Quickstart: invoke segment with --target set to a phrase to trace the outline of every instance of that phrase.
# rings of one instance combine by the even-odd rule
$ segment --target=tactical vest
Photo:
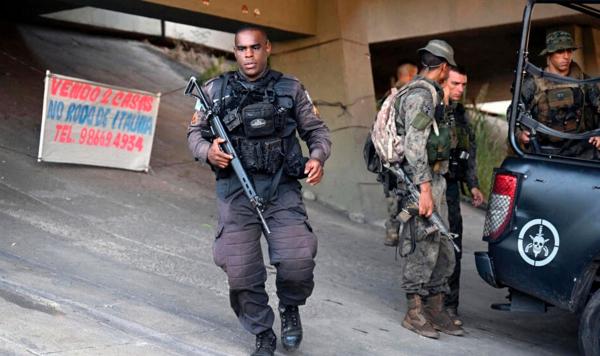
[[[451,145],[449,163],[449,179],[464,180],[466,176],[466,172],[468,168],[468,161],[470,157],[471,148],[470,131],[466,120],[464,108],[457,106],[461,104],[457,104],[455,108],[450,107],[446,110],[445,117],[450,126],[451,132]]]
[[[428,162],[431,166],[440,161],[448,160],[450,151],[450,133],[448,124],[444,119],[444,107],[435,87],[427,81],[418,79],[406,84],[403,88],[410,86],[411,89],[417,88],[424,89],[430,92],[435,106],[433,126],[428,137],[426,148],[428,156]],[[405,101],[403,96],[401,100],[397,100],[395,104],[395,108],[398,113],[400,119],[396,120],[396,127],[399,135],[402,136],[406,133],[405,123],[403,118],[404,114],[400,109]]]
[[[434,165],[437,161],[444,161],[450,159],[451,143],[451,129],[450,122],[447,121],[444,116],[444,104],[440,104],[436,106],[434,116],[435,120],[434,125],[437,124],[439,134],[436,134],[435,129],[432,129],[428,137],[427,145],[428,161],[430,165]]]
[[[281,84],[282,73],[270,70],[264,77],[255,82],[248,82],[240,79],[238,73],[232,72],[223,75],[220,97],[216,110],[221,118],[224,126],[246,172],[251,175],[274,175],[280,172],[294,178],[304,178],[304,165],[307,160],[302,154],[300,146],[295,134],[296,122],[293,117],[294,93],[290,88]],[[232,172],[229,166],[225,171],[220,172],[219,176],[227,176]]]
[[[564,132],[569,132],[574,133],[579,131],[584,120],[585,96],[584,90],[576,84],[552,82],[541,77],[534,77],[534,82],[536,86],[536,90],[533,102],[537,104],[536,110],[537,120],[549,127]],[[554,143],[562,141],[562,139],[545,135],[541,135],[539,138],[541,144]]]

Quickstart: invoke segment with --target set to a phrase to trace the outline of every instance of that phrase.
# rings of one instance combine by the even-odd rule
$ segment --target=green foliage
[[[209,79],[217,76],[223,73],[228,71],[235,70],[236,66],[229,61],[228,61],[223,57],[214,57],[210,59],[212,63],[208,66],[205,69],[200,75],[199,81],[203,82]]]
[[[499,167],[506,156],[507,151],[506,136],[500,133],[498,127],[485,118],[485,114],[478,110],[470,110],[472,128],[476,136],[477,154],[477,172],[482,193],[487,201],[491,189],[492,181],[493,169]]]

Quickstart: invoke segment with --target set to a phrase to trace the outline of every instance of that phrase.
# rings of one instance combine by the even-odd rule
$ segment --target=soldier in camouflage
[[[471,195],[473,205],[478,206],[483,203],[483,196],[478,186],[476,159],[476,149],[475,136],[470,127],[468,115],[460,101],[467,85],[467,74],[463,68],[451,66],[447,81],[443,83],[446,122],[450,122],[451,132],[451,145],[449,165],[449,169],[445,176],[447,184],[446,194],[448,209],[449,230],[458,235],[453,241],[461,248],[461,252],[455,252],[456,264],[453,272],[448,281],[450,293],[446,295],[445,304],[446,309],[456,325],[461,326],[462,322],[458,317],[459,294],[462,248],[462,233],[463,229],[460,205],[460,194],[462,183],[466,184]]]
[[[573,133],[582,132],[598,128],[597,116],[600,111],[600,90],[596,84],[581,85],[555,82],[548,79],[528,74],[524,80],[521,93],[521,98],[526,110],[530,112],[533,118],[550,127],[559,131]],[[546,38],[546,47],[540,54],[546,57],[547,66],[543,71],[580,80],[587,78],[578,65],[573,60],[573,52],[578,48],[575,44],[571,35],[564,31],[555,31],[548,34]],[[543,153],[574,157],[591,158],[595,148],[600,150],[600,137],[592,137],[588,141],[574,140],[568,140],[541,134],[537,134],[537,140]],[[526,129],[519,129],[516,133],[518,141],[527,152],[532,150],[530,131]]]
[[[418,206],[407,206],[405,199],[401,199],[402,210],[413,212],[403,218],[402,243],[401,250],[405,257],[402,275],[402,286],[406,293],[408,309],[401,326],[421,335],[432,338],[439,338],[439,331],[453,335],[463,335],[464,332],[460,326],[455,325],[444,307],[444,295],[449,292],[447,281],[454,268],[455,258],[451,242],[436,231],[432,231],[426,219],[436,210],[445,221],[447,217],[447,208],[445,194],[446,184],[443,175],[447,172],[450,149],[450,136],[448,124],[443,122],[443,91],[440,85],[447,78],[450,65],[455,65],[453,48],[443,40],[431,40],[426,46],[418,51],[423,68],[417,77],[411,82],[409,91],[394,104],[397,119],[396,124],[399,135],[404,136],[405,159],[402,164],[402,168],[419,188],[420,196]],[[402,191],[401,182],[398,189]]]

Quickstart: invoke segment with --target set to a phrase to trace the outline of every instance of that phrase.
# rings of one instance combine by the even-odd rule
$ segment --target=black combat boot
[[[298,306],[289,306],[279,305],[279,310],[281,322],[281,342],[285,350],[290,351],[298,349],[302,340],[303,332],[299,313]]]
[[[272,329],[270,329],[256,335],[256,350],[250,356],[273,356],[276,348],[276,336]]]

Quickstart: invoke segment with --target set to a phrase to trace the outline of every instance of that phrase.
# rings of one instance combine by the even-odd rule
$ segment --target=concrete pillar
[[[362,147],[375,115],[375,101],[367,35],[367,2],[359,0],[318,0],[317,17],[317,35],[307,39],[275,43],[271,61],[273,68],[297,76],[305,85],[331,131],[333,144],[333,154],[326,164],[324,181],[316,187],[306,186],[305,189],[313,191],[316,195],[318,200],[350,214],[354,218],[361,219],[363,212],[369,218],[376,216],[383,217],[384,205],[381,185],[375,181],[375,175],[366,171],[362,155]]]
[[[586,66],[586,74],[593,76],[600,76],[600,30],[590,27],[585,27],[584,30],[583,47],[584,45],[583,52],[584,59]]]

